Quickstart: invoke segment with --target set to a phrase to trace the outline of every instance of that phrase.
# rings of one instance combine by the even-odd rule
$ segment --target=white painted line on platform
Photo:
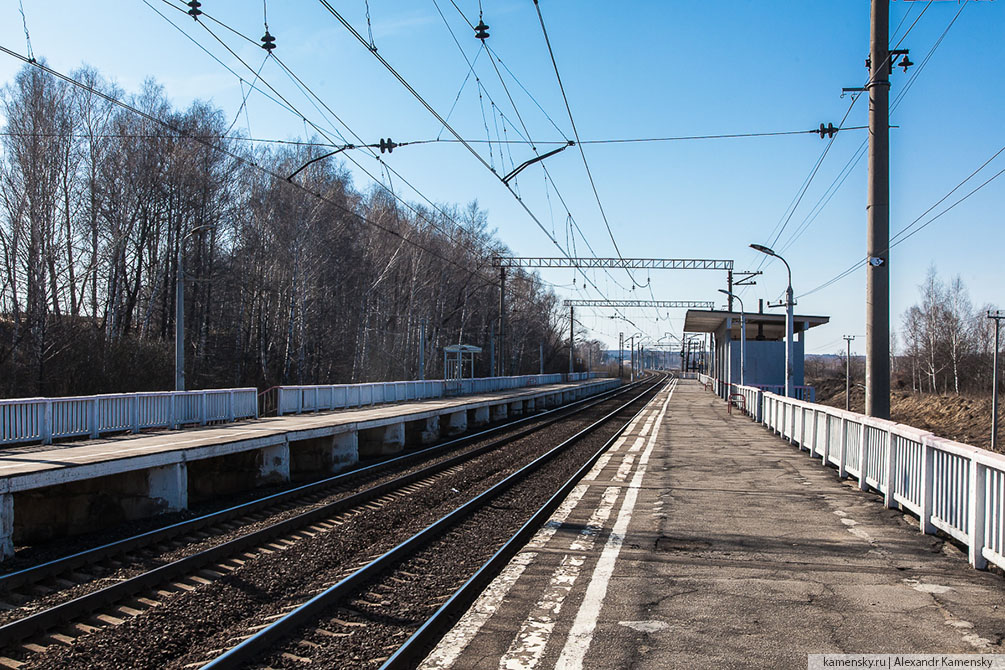
[[[565,599],[572,589],[587,558],[587,553],[593,548],[597,534],[602,530],[620,493],[620,487],[607,487],[599,504],[584,527],[570,545],[569,550],[577,553],[564,555],[559,565],[554,571],[541,597],[530,611],[500,662],[500,670],[528,670],[537,666],[544,654]]]
[[[629,526],[647,465],[676,383],[673,383],[656,421],[654,429],[649,438],[649,443],[639,459],[637,469],[625,496],[613,529],[597,563],[576,617],[570,630],[564,647],[555,667],[565,670],[574,670],[582,668],[584,659],[589,649],[613,571]]]
[[[589,487],[579,483],[559,506],[545,524],[494,580],[451,630],[441,640],[419,667],[428,670],[450,668],[459,656],[488,620],[497,610],[526,567],[537,557],[537,553],[529,550],[543,548],[567,519],[570,513],[579,503]],[[514,563],[520,567],[513,569]]]
[[[581,483],[574,487],[567,498],[563,501],[545,524],[492,583],[418,667],[422,670],[442,670],[451,667],[489,619],[499,608],[518,579],[532,560],[537,557],[536,551],[545,547],[581,500],[589,488],[587,484]],[[622,435],[598,460],[584,478],[583,482],[595,480],[607,464],[612,454],[618,451],[630,439],[629,434],[639,422],[648,415],[652,420],[658,412],[643,411],[631,422]],[[620,488],[610,486],[604,494],[614,496],[607,507],[605,521],[609,516]],[[636,444],[644,442],[636,439]]]
[[[465,613],[454,627],[445,635],[425,660],[418,667],[423,670],[434,670],[451,668],[461,653],[493,614],[498,610],[509,591],[528,566],[538,555],[534,552],[523,552],[514,557],[498,576],[486,589],[470,609]]]
[[[624,457],[613,479],[616,482],[622,482],[626,481],[627,477],[630,472],[635,459],[635,455],[631,453],[627,453]]]

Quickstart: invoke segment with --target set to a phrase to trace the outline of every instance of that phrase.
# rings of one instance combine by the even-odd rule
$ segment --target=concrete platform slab
[[[741,415],[726,415],[726,404],[694,382],[683,381],[668,398],[664,391],[651,404],[421,665],[425,668],[502,669],[563,668],[805,668],[809,653],[1002,653],[1005,634],[1005,582],[1000,575],[972,570],[962,551],[938,538],[918,533],[916,520],[883,506],[883,499],[839,480],[836,473]]]
[[[429,444],[440,437],[457,435],[467,430],[468,416],[504,419],[509,408],[523,407],[524,402],[576,390],[586,394],[600,393],[621,383],[614,378],[527,387],[483,394],[417,401],[326,413],[293,415],[180,431],[171,431],[42,447],[10,447],[0,451],[0,558],[11,555],[14,542],[28,543],[102,527],[119,519],[131,519],[186,507],[189,500],[204,500],[270,483],[283,483],[295,477],[322,476],[354,465],[359,459],[396,454],[404,448]]]

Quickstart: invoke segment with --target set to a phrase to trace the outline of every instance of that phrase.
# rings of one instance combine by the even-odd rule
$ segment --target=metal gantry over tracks
[[[647,307],[677,309],[714,309],[714,301],[682,300],[604,300],[570,299],[563,301],[563,307],[570,307],[649,308]]]

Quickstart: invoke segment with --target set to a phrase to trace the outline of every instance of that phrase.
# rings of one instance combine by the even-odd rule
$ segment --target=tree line
[[[351,382],[417,378],[421,332],[425,332],[426,377],[442,376],[442,346],[461,342],[484,347],[475,373],[486,376],[493,370],[488,355],[498,324],[498,270],[492,268],[492,256],[508,254],[475,201],[468,206],[403,204],[381,185],[359,188],[338,158],[318,159],[333,148],[309,143],[265,144],[248,141],[219,109],[203,101],[175,110],[159,84],[149,79],[139,92],[128,94],[87,66],[72,74],[90,90],[67,84],[28,64],[3,90],[0,101],[6,122],[0,142],[0,395],[10,397],[169,389],[173,387],[175,303],[179,258],[184,268],[187,381],[188,388]],[[556,296],[536,275],[510,269],[507,276],[505,373],[537,373],[542,345],[547,371],[567,369],[568,351]],[[168,127],[110,103],[95,91],[132,105]]]
[[[902,317],[902,331],[903,349],[899,358],[899,374],[906,387],[908,380],[912,390],[939,393],[989,392],[992,386],[995,322],[987,317],[987,313],[996,309],[994,305],[986,304],[975,308],[962,278],[958,275],[946,282],[938,276],[936,269],[932,266],[920,288],[920,301],[906,310]]]

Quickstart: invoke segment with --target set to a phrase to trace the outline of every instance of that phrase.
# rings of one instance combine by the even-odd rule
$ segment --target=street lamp
[[[758,244],[749,244],[750,247],[764,254],[775,257],[782,261],[788,272],[788,285],[786,291],[786,338],[785,361],[785,397],[793,397],[794,392],[792,362],[794,357],[793,350],[793,308],[794,304],[790,266],[781,256],[768,247]]]
[[[175,391],[185,391],[185,370],[184,361],[185,351],[184,336],[185,332],[184,321],[184,251],[186,242],[199,231],[215,227],[211,223],[192,228],[179,242],[177,258],[176,296],[175,341],[176,354],[175,359]]]
[[[720,292],[725,294],[729,297],[734,299],[740,303],[741,327],[740,358],[740,386],[745,385],[745,351],[746,335],[745,312],[743,303],[739,296],[726,289],[719,289]]]

